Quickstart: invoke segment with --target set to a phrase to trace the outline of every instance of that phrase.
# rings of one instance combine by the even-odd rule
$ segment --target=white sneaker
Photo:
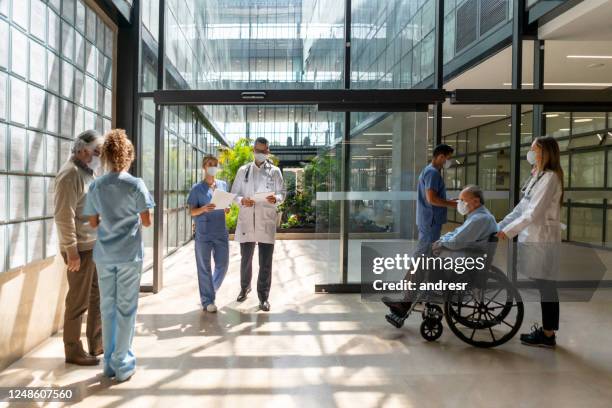
[[[213,313],[217,312],[217,308],[215,304],[210,304],[206,306],[206,311],[212,313]]]

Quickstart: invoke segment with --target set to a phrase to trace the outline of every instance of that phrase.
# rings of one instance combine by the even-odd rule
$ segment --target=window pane
[[[47,154],[46,161],[46,172],[54,174],[58,171],[58,142],[55,136],[47,135],[46,138],[46,150]]]
[[[10,77],[10,85],[11,121],[25,125],[27,117],[27,87],[26,83],[14,77]]]
[[[12,21],[17,24],[21,26],[26,31],[28,27],[28,16],[29,0],[12,0]]]
[[[607,213],[607,219],[606,236],[606,240],[605,245],[609,247],[612,247],[612,209],[608,208]]]
[[[45,178],[46,200],[46,216],[53,216],[54,212],[54,200],[55,182],[55,178],[47,177]]]
[[[7,213],[9,205],[7,192],[8,186],[8,180],[7,176],[0,174],[0,222],[5,222],[8,218],[8,213]]]
[[[49,51],[47,53],[47,82],[48,86],[47,90],[59,93],[59,86],[60,72],[61,68],[59,56]]]
[[[73,87],[74,79],[74,70],[73,66],[69,63],[62,61],[62,91],[62,95],[67,98],[72,98]]]
[[[8,227],[9,253],[9,269],[16,268],[25,265],[26,255],[26,227],[25,223],[18,223],[14,224],[9,224]]]
[[[30,61],[35,62],[29,65],[29,75],[30,81],[35,82],[41,86],[45,86],[46,82],[47,73],[46,64],[46,60],[47,52],[43,46],[34,41],[30,41]]]
[[[5,246],[6,242],[5,235],[6,228],[4,225],[0,225],[0,272],[4,272],[5,271],[6,259],[6,255]]]
[[[11,28],[11,71],[16,74],[24,78],[27,76],[28,60],[28,42],[27,37],[15,28]]]
[[[606,117],[605,113],[600,112],[590,113],[581,112],[577,112],[572,114],[572,127],[573,125],[572,134],[579,134],[592,131],[606,129]]]
[[[58,134],[58,125],[59,103],[59,98],[47,92],[47,131],[51,133]]]
[[[67,101],[63,100],[61,101],[60,134],[65,137],[70,138],[74,137],[73,129],[74,127],[74,115],[73,104]]]
[[[31,0],[30,19],[30,33],[37,37],[42,41],[45,42],[46,38],[46,5],[40,0]]]
[[[30,85],[29,88],[29,120],[28,120],[30,127],[38,129],[44,129],[45,125],[45,91],[42,89],[35,86]]]
[[[555,137],[559,137],[568,136],[570,131],[570,117],[569,113],[563,112],[551,112],[546,114],[546,131],[547,135]]]
[[[47,40],[50,47],[58,51],[60,44],[60,38],[61,32],[60,27],[60,21],[59,16],[55,13],[49,10],[48,15],[48,27],[47,25],[48,35]]]
[[[42,221],[27,222],[28,244],[27,262],[29,263],[34,261],[44,259],[44,249],[43,245],[44,241],[44,222]]]
[[[28,218],[42,217],[44,214],[44,206],[46,193],[45,190],[45,183],[44,177],[29,177],[29,183],[28,190],[29,188],[28,209]]]
[[[479,150],[484,150],[507,146],[510,146],[510,129],[509,125],[510,123],[509,118],[501,121],[496,122],[480,127],[479,131],[478,144]]]
[[[8,78],[6,74],[0,71],[0,120],[7,120],[7,93],[8,89],[7,84],[7,80]]]
[[[7,150],[8,143],[7,145],[7,136],[6,127],[4,124],[0,124],[0,170],[6,170],[6,166],[7,162],[6,160]],[[0,205],[4,205],[1,200]]]
[[[571,187],[604,187],[604,159],[605,161],[604,151],[597,151],[593,152],[574,153],[571,158],[572,162],[571,181]]]
[[[8,68],[9,39],[9,27],[8,23],[1,19],[0,20],[0,67]]]
[[[25,216],[25,205],[26,183],[25,184],[26,177],[20,176],[9,176],[10,205],[9,219],[14,220],[23,219]]]
[[[570,240],[573,241],[588,243],[601,243],[602,239],[603,211],[601,208],[585,208],[571,207],[570,228]]]
[[[35,132],[29,131],[28,134],[28,171],[35,173],[44,173],[44,166],[45,144],[44,146],[45,137],[43,134]]]
[[[62,21],[62,55],[68,60],[72,61],[74,57],[74,38],[75,32],[73,28],[66,23]]]
[[[20,172],[25,171],[25,165],[26,133],[26,129],[11,126],[9,129],[10,150],[9,154],[10,162],[10,171],[18,171]]]

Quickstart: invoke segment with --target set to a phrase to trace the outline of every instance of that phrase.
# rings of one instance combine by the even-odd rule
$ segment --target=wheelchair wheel
[[[449,294],[445,307],[445,313],[448,326],[458,338],[471,345],[478,347],[493,347],[503,344],[512,338],[520,328],[523,319],[524,309],[521,297],[519,293],[505,276],[497,271],[492,271],[480,276],[478,284],[468,284],[466,291],[460,291]]]
[[[443,319],[443,311],[441,307],[439,305],[435,304],[427,303],[424,308],[422,314],[422,316],[423,320],[432,319],[441,322]]]
[[[443,330],[443,326],[440,320],[433,319],[425,319],[421,324],[420,328],[420,332],[423,338],[428,341],[434,341],[438,339],[442,334]]]

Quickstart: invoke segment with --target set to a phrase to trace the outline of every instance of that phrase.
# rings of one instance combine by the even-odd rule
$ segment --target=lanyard
[[[268,162],[269,161],[265,161],[262,166],[262,170],[266,171],[266,175],[268,179],[269,182],[271,178],[270,170],[270,166]],[[251,167],[255,165],[254,163],[251,163],[247,169],[244,180],[244,183],[248,183],[251,169]]]

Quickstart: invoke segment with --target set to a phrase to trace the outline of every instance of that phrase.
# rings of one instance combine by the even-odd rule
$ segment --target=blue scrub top
[[[434,190],[441,199],[446,199],[446,191],[445,184],[440,171],[430,164],[424,168],[419,176],[418,183],[417,212],[416,210],[417,226],[427,229],[436,224],[441,225],[447,223],[447,207],[432,206],[427,200],[425,192],[429,189]]]
[[[112,172],[99,177],[90,184],[83,213],[87,216],[100,215],[100,223],[98,227],[98,238],[94,248],[94,261],[99,264],[113,264],[142,261],[144,252],[141,230],[141,222],[139,214],[155,206],[154,202],[142,179],[137,178],[126,172]]]
[[[221,238],[228,238],[228,233],[226,225],[224,209],[216,209],[210,212],[201,214],[198,216],[194,217],[196,237],[195,238],[196,241],[209,241]],[[203,181],[193,186],[189,194],[187,201],[190,207],[194,208],[198,208],[208,204],[211,202],[214,190],[210,188],[206,182]],[[220,180],[216,180],[216,188],[222,191],[228,191],[226,182]]]

